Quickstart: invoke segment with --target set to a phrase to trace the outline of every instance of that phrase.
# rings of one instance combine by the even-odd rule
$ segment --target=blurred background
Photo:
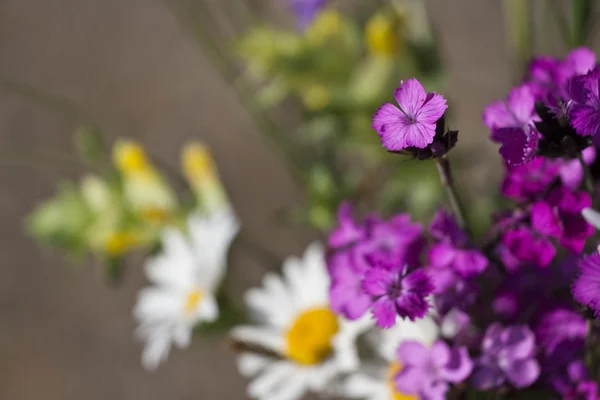
[[[130,256],[120,285],[107,284],[103,267],[93,259],[74,267],[61,251],[38,245],[25,231],[24,219],[41,200],[53,195],[59,179],[81,177],[86,166],[35,156],[41,148],[46,155],[72,152],[72,135],[84,118],[100,127],[107,141],[126,136],[142,143],[148,152],[177,169],[180,147],[192,138],[202,140],[211,150],[225,186],[243,227],[242,234],[280,257],[300,253],[316,235],[321,220],[305,223],[282,223],[282,212],[300,207],[307,202],[307,192],[286,166],[281,151],[258,130],[257,124],[197,37],[196,25],[218,33],[214,39],[227,41],[249,29],[249,25],[225,21],[222,25],[194,3],[203,2],[212,9],[228,5],[219,15],[225,19],[241,6],[234,1],[202,0],[0,0],[0,233],[0,246],[5,260],[0,272],[0,399],[20,400],[141,399],[244,399],[245,382],[236,371],[233,354],[218,337],[198,337],[187,351],[173,350],[167,363],[151,374],[143,370],[139,361],[141,346],[132,338],[135,325],[131,312],[137,290],[144,285],[140,256]],[[461,155],[459,181],[468,182],[471,198],[492,197],[497,185],[500,160],[479,117],[484,105],[503,97],[519,72],[504,2],[495,0],[430,0],[423,2],[435,36],[444,77],[438,88],[450,101],[452,128],[460,130],[458,146]],[[269,268],[257,254],[237,245],[232,246],[228,290],[239,298],[244,289],[257,284]],[[257,8],[265,20],[293,30],[294,20],[283,0],[237,2]],[[562,54],[566,49],[555,32],[546,30],[543,39],[534,43],[536,53]],[[343,0],[331,3],[346,14],[366,19],[373,8],[358,0]],[[286,104],[276,114],[291,126],[298,120],[297,113],[285,118]],[[76,117],[55,106],[57,100],[77,107]],[[365,139],[379,145],[374,131]],[[535,30],[543,23],[531,18]],[[217,32],[217,25],[230,29]]]

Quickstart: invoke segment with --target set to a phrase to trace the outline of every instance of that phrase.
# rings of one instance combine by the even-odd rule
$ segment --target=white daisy
[[[439,337],[439,327],[430,315],[414,322],[407,320],[399,319],[393,328],[386,330],[378,330],[370,333],[369,342],[375,347],[375,352],[381,359],[376,361],[362,365],[361,370],[351,375],[346,381],[342,388],[342,394],[349,398],[372,400],[408,400],[417,399],[417,397],[400,393],[395,390],[394,378],[401,367],[396,360],[396,351],[400,343],[407,340],[415,340],[429,346]]]
[[[303,396],[307,391],[325,392],[328,384],[341,373],[351,371],[358,367],[359,362],[354,339],[372,324],[369,318],[351,322],[337,316],[329,307],[329,277],[326,270],[323,248],[318,244],[313,244],[306,250],[303,259],[291,258],[284,261],[282,278],[272,273],[265,275],[262,288],[250,289],[244,299],[262,325],[236,327],[231,334],[233,338],[250,346],[257,346],[265,350],[263,354],[247,352],[239,356],[239,367],[242,375],[254,377],[247,390],[250,397],[263,400],[295,400]]]
[[[134,315],[139,324],[136,334],[146,344],[141,358],[143,366],[148,369],[154,369],[167,358],[172,343],[182,348],[189,345],[194,325],[202,321],[215,321],[219,313],[215,295],[226,269],[226,259],[229,246],[239,229],[238,223],[231,209],[224,210],[207,215],[194,214],[188,220],[189,236],[174,228],[166,228],[161,235],[162,252],[148,261],[145,267],[146,276],[154,285],[140,291],[134,311]]]

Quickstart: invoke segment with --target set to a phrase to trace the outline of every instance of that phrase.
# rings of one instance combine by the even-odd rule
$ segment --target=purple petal
[[[387,293],[390,286],[394,283],[398,276],[398,272],[389,270],[382,267],[373,267],[366,272],[363,281],[362,286],[365,292],[373,296],[381,296]]]
[[[540,374],[540,366],[536,359],[519,360],[512,364],[507,368],[505,370],[507,377],[511,384],[517,388],[524,388],[530,386],[536,381]]]
[[[575,300],[582,304],[589,306],[595,311],[596,316],[600,315],[600,255],[597,253],[593,253],[595,254],[583,256],[579,263],[581,270],[581,274],[576,280],[572,287],[572,292]]]
[[[392,327],[395,323],[397,317],[395,304],[389,297],[383,296],[374,302],[372,309],[372,313],[376,320],[377,325],[383,328],[388,328]]]
[[[581,75],[587,73],[595,67],[596,63],[596,57],[595,53],[591,50],[585,47],[581,47],[572,50],[569,52],[564,62],[568,67],[573,75]]]
[[[398,392],[403,393],[409,395],[414,395],[420,392],[426,380],[428,379],[427,374],[423,369],[418,367],[408,366],[403,364],[404,366],[399,372],[396,376],[394,380],[395,386]]]
[[[543,201],[539,201],[533,204],[531,214],[531,222],[534,229],[539,232],[549,236],[560,237],[562,232],[562,224],[561,220],[550,205]]]
[[[583,136],[596,135],[600,130],[600,110],[590,106],[582,104],[573,104],[570,110],[569,115],[570,120],[573,127],[578,134]]]
[[[529,84],[525,84],[520,86],[513,88],[509,94],[506,101],[508,109],[509,109],[516,120],[517,124],[512,126],[520,126],[528,124],[533,119],[535,100]]]
[[[500,128],[511,127],[515,126],[516,122],[514,117],[508,109],[504,101],[497,101],[487,106],[484,111],[482,116],[485,124],[491,130]]]
[[[396,307],[397,313],[400,317],[409,319],[413,321],[418,318],[423,318],[428,312],[431,306],[428,302],[425,297],[415,293],[407,293],[405,294],[401,294],[396,300]]]
[[[503,352],[507,353],[506,356],[513,360],[518,359],[524,359],[532,356],[535,350],[535,337],[532,331],[527,326],[509,326],[502,331],[500,339],[504,346]]]
[[[379,136],[382,136],[384,131],[389,130],[399,129],[405,125],[401,122],[406,120],[406,116],[402,113],[403,112],[391,103],[385,103],[373,114],[372,128],[376,130]]]
[[[454,383],[458,383],[464,381],[471,373],[473,369],[473,363],[469,356],[468,351],[466,347],[451,349],[449,356],[450,356],[444,368],[440,372],[441,377],[447,381]]]
[[[435,92],[428,94],[427,99],[418,112],[415,118],[420,122],[427,124],[435,124],[442,116],[447,108],[448,108],[446,99],[441,95],[437,94]]]
[[[444,242],[440,242],[432,246],[429,251],[429,255],[430,265],[437,268],[444,268],[449,266],[453,261],[458,252],[451,243]]]
[[[449,239],[453,244],[462,245],[469,239],[466,234],[458,225],[454,216],[448,212],[442,209],[439,209],[434,216],[431,223],[430,222],[429,230],[433,237],[438,240]]]
[[[510,166],[515,166],[523,164],[531,160],[537,151],[538,139],[537,132],[527,125],[525,128],[505,128],[494,130],[492,134],[492,139],[501,143],[499,152]]]
[[[492,364],[477,364],[474,369],[470,379],[471,384],[476,388],[482,390],[488,390],[493,389],[499,387],[504,383],[505,379],[505,375],[503,371],[496,365]]]
[[[397,350],[397,357],[401,365],[406,367],[421,366],[427,364],[429,361],[429,352],[423,344],[417,341],[413,340],[407,340],[402,342],[401,342]]]
[[[467,278],[479,275],[486,269],[489,261],[482,253],[477,250],[462,250],[457,253],[453,263],[454,270],[462,277]]]
[[[410,78],[400,83],[400,87],[396,89],[394,95],[397,102],[401,109],[410,117],[414,118],[419,110],[423,105],[427,97],[427,93],[421,83],[416,78]]]
[[[333,248],[343,247],[359,239],[363,236],[364,230],[362,227],[357,225],[352,216],[352,205],[348,202],[344,201],[340,206],[338,210],[338,225],[330,234],[328,238],[328,245]]]

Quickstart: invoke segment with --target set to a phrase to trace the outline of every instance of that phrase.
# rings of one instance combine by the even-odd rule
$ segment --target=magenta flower
[[[435,288],[432,280],[423,269],[417,269],[409,273],[407,266],[401,267],[394,267],[382,262],[366,271],[363,283],[363,290],[373,298],[372,312],[378,325],[384,328],[389,328],[395,324],[397,316],[413,321],[418,318],[424,318],[431,306],[427,300],[427,298]]]
[[[289,3],[296,17],[298,27],[303,30],[308,27],[318,13],[326,4],[326,0],[289,0]]]
[[[396,387],[399,392],[411,395],[415,395],[424,400],[444,400],[449,389],[449,383],[459,383],[468,378],[473,368],[473,364],[465,347],[450,348],[444,341],[437,340],[428,351],[421,343],[414,341],[405,341],[400,344],[397,353],[398,360],[402,368],[395,378]]]
[[[586,322],[584,318],[576,312],[563,307],[557,308],[543,314],[540,319],[535,330],[537,341],[540,347],[548,357],[558,350],[560,351],[560,346],[565,344],[583,349],[584,342],[587,332]]]
[[[427,93],[421,83],[417,79],[411,78],[401,83],[400,87],[396,89],[394,95],[399,107],[397,107],[391,103],[385,103],[374,113],[372,126],[380,136],[383,147],[391,151],[398,151],[412,147],[423,149],[433,142],[436,131],[436,123],[443,115],[447,108],[446,99],[441,95],[436,94],[435,92]]]
[[[579,262],[580,274],[572,286],[572,293],[575,300],[582,304],[591,308],[597,318],[600,318],[600,254],[596,252],[590,255],[584,255]]]
[[[491,129],[491,139],[502,144],[499,151],[509,166],[521,165],[531,160],[535,154],[538,145],[539,135],[538,131],[534,128],[533,122],[540,120],[535,111],[535,99],[529,84],[524,84],[511,90],[505,101],[498,101],[487,106],[483,114],[484,123]]]
[[[569,86],[569,91],[572,97],[573,102],[569,110],[569,118],[573,127],[578,134],[584,136],[595,136],[600,130],[600,93],[599,89],[600,69],[596,68],[585,75],[579,76],[571,80]]]
[[[555,248],[551,241],[545,237],[533,231],[525,225],[508,230],[503,234],[499,248],[499,255],[508,271],[514,272],[523,266],[533,266],[542,268],[547,266],[552,260],[556,254]]]
[[[574,360],[567,365],[565,372],[562,376],[554,376],[551,383],[555,390],[562,395],[563,400],[598,400],[599,398],[597,383],[592,379],[590,377],[587,371],[583,360]]]
[[[485,270],[488,264],[488,259],[479,251],[470,247],[468,236],[458,225],[454,217],[444,210],[438,210],[433,219],[430,226],[430,231],[433,237],[439,241],[431,247],[429,252],[430,266],[437,268],[451,268],[460,276],[466,278],[478,275]]]
[[[497,388],[507,381],[516,388],[525,388],[534,383],[540,375],[540,366],[535,357],[535,337],[532,331],[526,326],[515,326],[503,327],[495,322],[487,329],[482,342],[482,354],[475,364],[471,381],[476,388],[486,390]]]
[[[558,175],[559,171],[563,172],[559,162],[542,157],[537,156],[529,163],[507,169],[505,177],[501,185],[501,191],[503,195],[518,201],[531,201],[535,199],[546,191],[548,187]],[[577,168],[569,163],[569,168]],[[580,166],[578,160],[572,160]]]
[[[363,237],[365,229],[355,221],[352,215],[352,205],[348,202],[343,202],[339,207],[337,216],[338,220],[338,225],[330,232],[328,239],[328,245],[332,248],[339,248],[355,242]]]
[[[580,215],[583,209],[591,206],[591,196],[586,192],[580,191],[572,192],[564,187],[557,187],[549,194],[545,200],[540,200],[533,204],[531,214],[531,222],[534,229],[540,233],[558,238],[561,245],[571,251],[577,253],[582,251],[587,238],[593,234],[593,227]]]

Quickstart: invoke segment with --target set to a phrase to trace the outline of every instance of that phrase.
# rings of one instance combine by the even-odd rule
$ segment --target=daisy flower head
[[[243,352],[239,358],[239,369],[242,374],[253,378],[247,389],[249,397],[258,399],[281,400],[293,400],[301,398],[306,392],[324,392],[339,374],[357,369],[359,363],[355,342],[356,337],[373,325],[367,317],[356,321],[348,321],[336,315],[331,308],[328,300],[329,278],[326,271],[323,247],[319,244],[312,244],[306,251],[302,259],[289,258],[284,262],[282,278],[272,273],[267,274],[262,287],[249,290],[245,297],[250,309],[262,323],[255,325],[239,326],[232,331],[232,337],[248,347],[261,347],[265,352]]]
[[[391,103],[385,103],[374,113],[372,126],[380,136],[383,147],[390,151],[400,151],[411,147],[421,149],[425,148],[433,142],[436,135],[436,123],[443,115],[447,108],[446,99],[435,92],[427,93],[421,83],[417,79],[411,78],[401,82],[400,87],[395,90],[394,96],[398,106]]]
[[[161,362],[166,360],[172,343],[181,348],[187,347],[191,339],[193,327],[200,322],[208,322],[216,320],[219,314],[216,292],[225,272],[228,248],[239,229],[238,223],[231,209],[224,209],[219,212],[205,215],[201,214],[192,215],[188,220],[189,236],[174,228],[168,228],[164,230],[161,238],[162,252],[150,259],[145,266],[146,276],[153,285],[140,291],[134,311],[134,315],[139,324],[136,334],[145,344],[141,362],[145,368],[151,370],[156,369]]]
[[[367,342],[372,345],[376,358],[362,362],[360,370],[353,373],[345,380],[341,394],[346,397],[354,399],[379,400],[417,400],[415,395],[400,392],[396,387],[394,380],[398,372],[402,369],[402,365],[396,360],[396,351],[399,345],[406,341],[416,341],[428,347],[432,345],[439,336],[440,328],[431,316],[427,316],[414,322],[398,318],[397,325],[387,330],[375,329],[366,335]]]

